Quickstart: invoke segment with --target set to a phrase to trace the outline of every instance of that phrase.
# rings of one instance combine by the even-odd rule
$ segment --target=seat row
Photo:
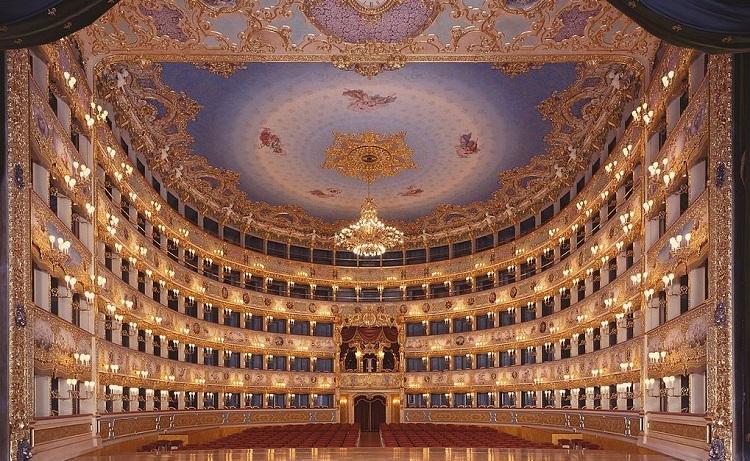
[[[550,443],[543,443],[528,441],[489,427],[446,424],[411,423],[409,424],[382,424],[380,428],[383,445],[387,447],[444,447],[467,448],[558,448]]]
[[[255,427],[206,443],[186,446],[182,449],[193,450],[274,448],[314,448],[337,447],[356,447],[359,439],[359,427],[351,424],[307,424],[305,425],[288,425]]]

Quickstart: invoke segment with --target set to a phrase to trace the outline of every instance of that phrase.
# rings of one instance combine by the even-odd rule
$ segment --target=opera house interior
[[[745,1],[697,0],[29,0],[0,8],[0,74],[2,79],[0,281],[0,457],[14,461],[267,460],[732,460],[750,459],[749,241],[750,8]]]

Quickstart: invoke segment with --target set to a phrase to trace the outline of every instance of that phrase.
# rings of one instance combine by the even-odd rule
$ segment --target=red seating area
[[[380,426],[382,439],[385,447],[445,447],[468,448],[548,448],[552,449],[559,448],[550,443],[540,443],[528,441],[494,429],[489,427],[446,424],[411,423],[407,424],[384,424]]]
[[[191,450],[240,449],[286,448],[313,448],[336,447],[356,447],[359,436],[359,427],[352,424],[308,424],[302,425],[263,426],[250,428],[241,432],[206,443],[186,446],[182,449]]]

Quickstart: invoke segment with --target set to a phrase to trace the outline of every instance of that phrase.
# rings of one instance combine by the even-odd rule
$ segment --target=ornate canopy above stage
[[[349,349],[353,348],[363,353],[383,351],[382,350],[388,348],[397,356],[399,352],[398,331],[397,327],[389,327],[375,326],[371,327],[357,326],[343,327],[341,331],[341,343],[340,350],[342,359]]]

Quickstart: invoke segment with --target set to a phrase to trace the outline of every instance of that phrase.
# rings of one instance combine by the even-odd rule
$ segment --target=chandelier
[[[377,208],[370,194],[370,185],[381,177],[393,176],[402,171],[417,167],[412,159],[413,151],[405,142],[406,132],[386,134],[369,131],[359,133],[349,134],[334,133],[334,143],[326,150],[323,168],[336,170],[345,175],[357,178],[367,183],[367,195],[362,205],[359,220],[340,230],[335,236],[335,244],[348,250],[361,257],[372,257],[381,256],[387,250],[403,243],[403,232],[380,221],[377,215]]]
[[[361,257],[371,257],[380,256],[387,250],[403,243],[403,232],[380,221],[377,215],[377,209],[373,199],[368,196],[362,204],[359,220],[340,230],[335,236],[336,245],[343,247]]]

